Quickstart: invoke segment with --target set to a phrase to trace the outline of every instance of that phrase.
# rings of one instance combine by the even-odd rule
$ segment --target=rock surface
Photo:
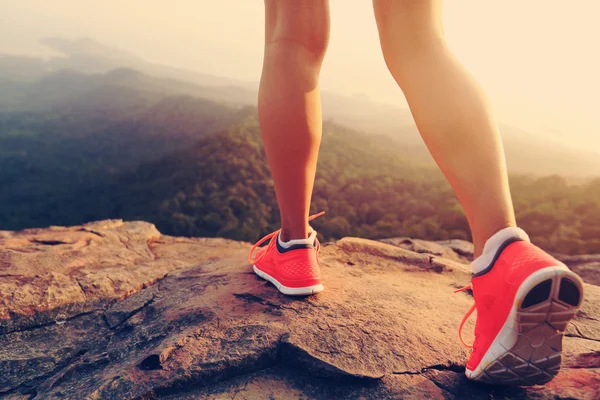
[[[429,241],[418,239],[401,237],[397,238],[381,239],[381,242],[390,244],[419,253],[437,256],[456,261],[461,263],[468,264],[473,260],[473,244],[467,241],[458,239],[437,241]],[[600,254],[582,255],[570,255],[554,254],[554,256],[565,264],[571,269],[582,277],[585,282],[595,285],[600,286]]]
[[[397,238],[381,239],[381,242],[394,245],[415,252],[423,254],[429,254],[442,257],[459,262],[467,264],[473,260],[473,255],[474,249],[473,244],[467,241],[458,239],[439,241],[431,241],[402,237]]]
[[[600,286],[600,254],[593,254],[591,255],[555,255],[557,259],[558,259],[564,263],[575,272],[580,275],[585,282],[595,285]]]
[[[308,298],[287,298],[253,274],[247,260],[248,244],[221,239],[178,238],[161,235],[151,224],[140,222],[102,221],[79,227],[39,229],[0,233],[0,396],[12,399],[143,399],[166,398],[172,399],[423,398],[585,398],[600,398],[600,287],[587,285],[584,306],[567,332],[563,370],[548,386],[529,388],[500,388],[468,383],[462,374],[468,354],[455,337],[458,324],[473,299],[465,293],[453,294],[453,290],[468,283],[470,275],[466,265],[436,255],[415,253],[389,244],[349,237],[322,248],[321,255],[325,292]]]

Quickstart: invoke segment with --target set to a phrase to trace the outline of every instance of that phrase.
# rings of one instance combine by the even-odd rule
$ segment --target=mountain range
[[[218,236],[250,241],[277,228],[278,216],[272,182],[265,160],[255,108],[256,90],[251,85],[148,63],[136,57],[87,40],[75,42],[54,39],[46,42],[65,55],[46,61],[5,56],[0,59],[0,229],[19,229],[36,226],[71,225],[108,218],[148,220],[167,234],[191,236]],[[324,240],[350,236],[373,238],[407,236],[435,240],[455,238],[470,239],[467,224],[458,202],[421,142],[407,111],[376,104],[362,98],[323,94],[326,119],[313,201],[314,211],[327,210],[328,217],[314,223]],[[547,143],[535,142],[535,137],[514,128],[502,127],[512,133],[504,136],[519,220],[538,243],[563,254],[600,253],[600,161],[590,153],[569,150]]]
[[[0,110],[34,109],[50,105],[54,99],[59,102],[65,100],[54,96],[66,90],[65,96],[75,96],[78,91],[90,89],[89,85],[118,85],[133,88],[144,93],[151,92],[166,95],[177,95],[184,94],[238,107],[256,104],[257,84],[185,70],[146,61],[130,53],[104,45],[88,38],[73,40],[61,38],[46,38],[41,42],[56,52],[57,56],[49,59],[0,55]],[[528,133],[516,127],[500,124],[506,151],[509,170],[516,173],[531,173],[539,175],[557,174],[572,177],[588,177],[600,174],[600,155],[595,152],[568,148],[563,145]],[[383,104],[379,104],[361,96],[348,96],[325,92],[323,96],[324,118],[369,134],[384,135],[419,152],[426,160],[432,161],[419,136],[409,111]],[[90,82],[82,83],[88,77]]]

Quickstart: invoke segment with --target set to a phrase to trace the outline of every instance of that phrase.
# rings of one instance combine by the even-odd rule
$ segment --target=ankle
[[[495,226],[485,227],[488,229],[481,229],[476,232],[473,232],[473,236],[474,252],[473,257],[476,258],[482,255],[486,242],[491,238],[499,232],[507,228],[517,228],[516,222],[512,221],[508,221],[506,222],[493,225]]]
[[[511,226],[499,230],[492,235],[485,241],[483,249],[475,258],[471,264],[473,272],[475,274],[483,271],[493,263],[498,252],[507,242],[515,239],[517,240],[530,241],[529,237],[525,231],[515,226]]]
[[[280,234],[281,240],[285,242],[292,240],[301,239],[307,239],[311,234],[313,229],[308,225],[303,228],[298,229],[298,228],[294,229],[286,227],[282,227]]]

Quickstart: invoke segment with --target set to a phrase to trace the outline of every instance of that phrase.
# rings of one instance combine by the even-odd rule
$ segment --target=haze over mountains
[[[30,111],[59,106],[85,93],[87,101],[100,92],[100,87],[115,85],[147,93],[160,93],[164,95],[191,95],[238,107],[256,104],[257,84],[179,69],[146,61],[132,54],[106,46],[91,39],[70,40],[59,38],[47,38],[42,42],[61,55],[45,60],[37,58],[0,55],[0,111]],[[574,177],[588,177],[600,174],[600,153],[570,149],[511,126],[501,124],[510,171],[517,173],[532,173],[542,175],[557,174]],[[408,110],[376,103],[359,96],[346,96],[333,93],[323,93],[324,118],[366,133],[389,136],[396,142],[401,153],[404,145],[418,151],[427,160],[432,161],[421,141]],[[116,69],[129,69],[134,71],[121,71],[108,73]]]
[[[5,56],[0,59],[0,230],[53,225],[74,225],[107,218],[150,221],[167,234],[191,236],[218,236],[250,241],[278,227],[278,215],[273,188],[262,147],[256,113],[256,88],[249,84],[148,63],[127,53],[113,50],[88,39],[74,42],[55,39],[46,42],[66,55],[48,60]],[[454,196],[420,140],[408,111],[374,103],[363,98],[324,94],[325,124],[313,202],[315,211],[328,210],[328,217],[314,223],[326,241],[350,235],[368,238],[407,236],[433,240],[470,237],[465,218]],[[537,141],[535,137],[514,128],[503,126],[513,189],[519,221],[539,244],[555,252],[573,254],[600,253],[600,160],[591,154]]]

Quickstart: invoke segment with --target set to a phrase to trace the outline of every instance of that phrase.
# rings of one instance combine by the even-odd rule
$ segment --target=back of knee
[[[313,61],[321,63],[324,58],[328,45],[328,41],[326,38],[310,36],[286,35],[279,35],[267,42],[267,47],[272,46],[286,46],[287,50],[293,52],[295,51],[307,56]]]
[[[305,1],[287,1],[275,2],[272,10],[268,10],[267,15],[273,16],[267,19],[266,46],[285,45],[291,51],[297,50],[310,56],[312,60],[322,61],[326,52],[329,41],[329,12],[325,1],[319,0]]]

